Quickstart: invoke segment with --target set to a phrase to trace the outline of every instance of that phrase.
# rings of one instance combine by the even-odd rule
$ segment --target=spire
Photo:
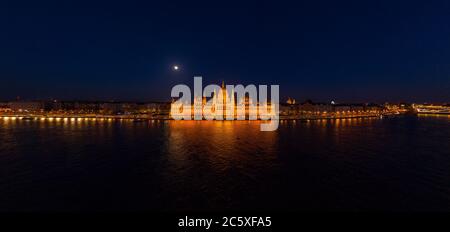
[[[222,89],[226,88],[225,87],[224,81],[222,81]]]

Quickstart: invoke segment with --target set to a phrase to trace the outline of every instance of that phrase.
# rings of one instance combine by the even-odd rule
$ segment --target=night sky
[[[450,1],[309,1],[294,3],[283,3],[279,1],[258,1],[236,2],[211,0],[206,2],[176,1],[155,2],[113,1],[72,1],[56,2],[34,1],[1,1],[0,6],[0,100],[25,99],[142,100],[169,100],[171,87],[180,83],[192,84],[194,74],[203,76],[205,84],[225,82],[229,84],[280,84],[280,98],[291,96],[299,100],[350,102],[450,102]],[[173,71],[172,65],[179,65],[181,70]]]

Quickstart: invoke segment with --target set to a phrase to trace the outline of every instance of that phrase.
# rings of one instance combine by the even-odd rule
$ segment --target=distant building
[[[331,104],[321,103],[315,103],[310,100],[308,100],[303,103],[299,105],[299,111],[304,114],[316,113],[323,113],[330,112],[333,110],[333,106]]]
[[[78,101],[74,103],[74,110],[79,113],[86,114],[92,114],[99,113],[101,108],[100,103],[96,102],[84,101]]]
[[[352,106],[349,104],[333,104],[332,107],[333,105],[333,110],[331,111],[335,112],[344,113],[348,113],[352,112]]]
[[[292,105],[296,103],[296,100],[290,97],[288,97],[288,100],[286,102],[287,104]]]
[[[36,101],[13,101],[15,102],[10,102],[9,104],[11,111],[16,112],[28,112],[32,113],[45,111],[44,110],[44,102]]]
[[[280,116],[291,116],[298,115],[299,113],[299,106],[300,105],[296,104],[280,103],[279,106],[279,112]]]
[[[380,112],[384,111],[385,107],[377,104],[371,103],[369,103],[365,105],[365,111],[372,112]]]
[[[4,113],[12,111],[11,110],[9,103],[5,102],[0,102],[0,112]]]
[[[121,114],[124,112],[124,108],[122,103],[116,102],[111,102],[109,103],[104,103],[101,105],[101,109],[102,113],[107,114]]]
[[[101,104],[101,112],[104,114],[131,114],[135,115],[139,114],[162,115],[169,115],[170,111],[170,102],[143,102],[137,103],[115,102],[105,103]]]
[[[89,101],[60,101],[54,100],[45,103],[45,110],[48,111],[55,113],[62,113],[83,114],[95,114],[100,112],[100,104],[99,102]]]
[[[167,114],[167,116],[170,112],[170,102],[148,102],[143,104],[143,108],[144,108],[146,113],[157,114]]]

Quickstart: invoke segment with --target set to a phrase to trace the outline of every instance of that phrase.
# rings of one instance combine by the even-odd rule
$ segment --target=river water
[[[373,118],[297,121],[281,121],[278,131],[270,132],[259,132],[259,122],[239,121],[153,121],[137,123],[130,121],[54,121],[0,119],[0,211],[252,211],[450,211],[450,116],[401,116],[393,118]]]

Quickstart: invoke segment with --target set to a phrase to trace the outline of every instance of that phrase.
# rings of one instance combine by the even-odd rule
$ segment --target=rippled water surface
[[[0,211],[180,211],[266,210],[283,211],[335,210],[358,211],[372,210],[393,211],[450,211],[450,117],[422,117],[406,116],[386,119],[359,119],[300,121],[283,121],[276,132],[259,132],[259,122],[154,121],[139,123],[127,121],[30,121],[0,119]]]

